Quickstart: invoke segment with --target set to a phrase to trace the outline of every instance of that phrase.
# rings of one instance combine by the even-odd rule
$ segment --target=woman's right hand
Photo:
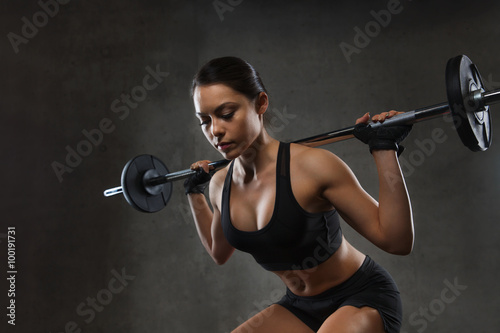
[[[209,166],[210,161],[206,160],[202,160],[196,162],[191,165],[190,170],[196,170],[196,173],[187,178],[184,183],[185,191],[186,195],[193,193],[199,193],[203,194],[211,178],[210,170],[213,170],[213,166]]]
[[[210,170],[213,170],[213,166],[209,166],[209,162],[210,163],[212,162],[208,160],[201,160],[191,164],[190,169],[193,170],[197,170],[201,168],[207,173],[209,173]]]

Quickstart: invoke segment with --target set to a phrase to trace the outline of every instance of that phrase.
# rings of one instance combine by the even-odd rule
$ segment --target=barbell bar
[[[485,91],[481,76],[477,68],[467,56],[461,55],[448,60],[446,68],[446,83],[448,102],[437,104],[406,112],[387,119],[383,122],[372,123],[368,125],[374,128],[404,124],[408,125],[440,117],[451,113],[455,127],[463,144],[473,151],[485,151],[492,143],[491,120],[488,106],[500,102],[500,89]],[[173,181],[185,179],[197,172],[190,169],[169,173],[167,167],[156,157],[149,155],[139,155],[128,162],[122,171],[121,186],[108,189],[104,191],[104,196],[108,197],[118,194],[123,193],[128,203],[139,211],[146,212],[155,212],[164,208],[170,199]],[[292,142],[311,147],[316,147],[353,138],[354,126],[343,128]],[[221,160],[209,163],[215,172],[226,166],[231,160]]]
[[[196,171],[189,169],[177,171],[176,172],[168,173],[162,176],[158,176],[151,179],[145,179],[145,186],[155,186],[170,182],[187,178],[196,173]],[[209,163],[208,166],[213,167],[213,171],[217,171],[226,166],[231,160],[219,160]],[[104,191],[104,196],[109,197],[118,194],[123,193],[123,189],[121,185]]]
[[[422,109],[405,112],[405,113],[385,120],[384,123],[371,123],[370,126],[374,128],[391,125],[406,124],[412,124],[419,121],[436,118],[444,114],[449,111],[448,103],[444,103]],[[332,143],[349,139],[354,137],[353,132],[355,126],[352,126],[299,140],[292,142],[295,143],[315,147]],[[147,179],[145,183],[148,186],[153,186],[188,178],[197,172],[190,169],[186,169],[159,176],[151,179]],[[208,164],[215,171],[219,170],[228,164],[231,160],[219,160]],[[104,196],[109,197],[123,192],[122,186],[118,186],[104,191]],[[500,89],[498,93],[500,94]]]

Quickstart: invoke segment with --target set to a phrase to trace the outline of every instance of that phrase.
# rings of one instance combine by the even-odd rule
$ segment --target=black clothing
[[[226,176],[222,197],[221,221],[224,234],[228,241],[234,248],[250,253],[261,266],[267,270],[273,271],[290,270],[301,270],[314,267],[327,260],[339,247],[342,241],[342,233],[339,222],[339,217],[336,210],[314,214],[306,212],[297,202],[292,191],[290,179],[290,143],[280,143],[276,169],[276,196],[274,209],[272,217],[268,224],[260,230],[249,232],[239,230],[231,224],[229,204],[232,176],[234,163],[231,164]]]
[[[340,307],[350,305],[358,308],[366,306],[377,309],[383,321],[385,329],[387,333],[396,333],[400,332],[402,321],[402,304],[399,291],[395,283],[389,273],[382,267],[367,256],[362,265],[354,275],[344,282],[320,294],[308,297],[295,295],[288,288],[285,296],[277,303],[287,309],[291,312],[315,332],[319,330],[324,321]]]

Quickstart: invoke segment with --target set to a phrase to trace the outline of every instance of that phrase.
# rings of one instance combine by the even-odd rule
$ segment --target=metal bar
[[[449,105],[446,101],[445,103],[442,103],[427,107],[419,109],[414,110],[415,114],[415,122],[413,123],[417,122],[437,118],[443,115],[448,114],[451,112]]]
[[[500,89],[482,93],[482,100],[485,105],[489,105],[494,104],[500,102]]]
[[[377,128],[384,126],[400,125],[405,124],[411,124],[436,118],[451,113],[449,103],[445,102],[422,108],[412,110],[385,120],[384,122],[370,123],[370,126]],[[351,126],[343,129],[333,131],[291,142],[311,147],[315,147],[346,140],[354,137],[353,133],[355,126]],[[146,185],[154,186],[173,181],[187,178],[196,173],[196,171],[189,169],[183,170],[171,173],[148,180]],[[481,93],[480,98],[483,105],[488,105],[500,102],[500,89]],[[214,167],[213,173],[229,164],[230,160],[219,160],[208,164]],[[123,192],[122,187],[115,187],[104,192],[104,196],[112,196]],[[471,92],[471,96],[476,92]]]
[[[345,128],[331,132],[329,132],[299,140],[291,142],[294,143],[300,144],[311,147],[315,147],[332,143],[349,139],[354,137],[353,133],[354,125],[349,127]]]
[[[171,173],[161,176],[153,178],[147,182],[147,185],[159,185],[164,183],[187,178],[196,173],[196,170],[187,169],[183,170]],[[231,160],[219,160],[209,163],[208,165],[213,167],[213,172],[217,171],[229,164]]]
[[[104,196],[108,197],[122,193],[123,193],[123,190],[121,186],[117,187],[105,190],[104,192]]]
[[[384,122],[370,123],[373,128],[378,128],[384,126],[389,126],[407,124],[412,124],[421,121],[433,119],[448,113],[450,113],[448,103],[443,103],[407,112],[385,120]],[[353,133],[355,126],[352,126],[331,132],[325,133],[304,139],[298,140],[293,142],[311,147],[315,147],[349,139],[354,137]]]

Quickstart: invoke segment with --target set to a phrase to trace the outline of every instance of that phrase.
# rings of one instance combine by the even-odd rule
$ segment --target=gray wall
[[[199,132],[188,92],[191,77],[202,64],[216,56],[237,55],[255,64],[270,91],[277,139],[292,140],[351,125],[356,117],[369,110],[372,114],[390,109],[406,110],[446,101],[444,70],[447,59],[465,53],[478,65],[490,88],[499,88],[498,52],[500,3],[492,1],[402,1],[388,23],[377,32],[372,11],[388,10],[388,1],[218,1],[234,4],[219,16],[212,1],[61,1],[65,5],[47,7],[52,16],[43,15],[38,1],[4,1],[1,5],[1,41],[2,187],[3,216],[0,222],[0,255],[2,276],[7,275],[7,226],[16,227],[16,327],[7,324],[8,286],[5,278],[0,279],[1,325],[18,332],[174,332],[227,332],[284,292],[277,278],[261,269],[247,254],[237,253],[222,268],[212,263],[198,239],[180,183],[175,183],[173,196],[167,208],[156,214],[141,214],[130,207],[122,196],[103,198],[102,190],[119,185],[121,170],[127,160],[141,153],[157,154],[171,170],[184,169],[197,159],[221,159]],[[500,233],[498,199],[500,184],[500,143],[496,143],[485,153],[472,153],[461,144],[448,119],[438,119],[416,125],[407,141],[402,161],[414,210],[416,241],[413,253],[403,258],[379,251],[344,224],[346,238],[389,270],[401,289],[405,310],[403,332],[496,332],[500,323],[497,278]],[[365,188],[377,197],[377,180],[373,160],[363,144],[353,140],[323,147],[336,153],[350,165]],[[374,26],[370,43],[351,55],[349,63],[339,45],[343,42],[354,45],[356,27],[364,30],[366,24]],[[163,73],[153,89],[154,80],[147,81],[150,91],[142,88],[150,67]],[[94,136],[95,144],[87,145],[84,130],[91,132],[100,126],[108,133]],[[493,108],[493,132],[500,133],[498,111]],[[78,149],[87,156],[67,159],[68,149]],[[122,96],[134,93],[138,102],[126,106]],[[23,18],[40,26],[31,31]],[[439,142],[431,138],[435,130],[442,132]],[[54,165],[64,168],[58,178]]]

